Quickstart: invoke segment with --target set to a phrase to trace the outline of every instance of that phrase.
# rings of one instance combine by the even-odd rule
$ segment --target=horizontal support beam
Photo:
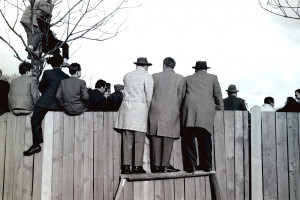
[[[129,181],[135,181],[152,180],[171,179],[179,178],[198,177],[204,176],[208,176],[211,174],[215,174],[215,171],[206,172],[202,171],[196,171],[192,173],[189,173],[182,171],[178,172],[160,173],[154,173],[136,174],[123,174],[121,175],[121,179],[126,179]]]

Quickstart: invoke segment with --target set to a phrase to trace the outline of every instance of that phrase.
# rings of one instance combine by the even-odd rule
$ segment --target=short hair
[[[95,88],[99,88],[107,86],[106,85],[106,81],[105,81],[101,79],[97,81],[95,87]]]
[[[274,103],[274,98],[270,97],[266,97],[264,100],[264,103],[269,104]]]
[[[106,83],[105,86],[107,88],[111,88],[111,84],[110,83]]]
[[[33,65],[30,63],[25,61],[21,63],[20,62],[19,69],[19,73],[22,75],[27,73],[25,72],[32,70],[33,69]]]
[[[175,67],[176,63],[174,59],[170,57],[166,57],[163,61],[163,63],[165,66],[173,69]]]
[[[80,64],[76,63],[72,63],[69,67],[69,73],[72,75],[74,75],[77,71],[81,71],[81,67]]]
[[[296,89],[298,90],[295,90],[295,94],[296,92],[300,94],[300,89]]]

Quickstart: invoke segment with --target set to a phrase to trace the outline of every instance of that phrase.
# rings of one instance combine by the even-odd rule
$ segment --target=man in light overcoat
[[[148,66],[153,65],[150,63],[148,63],[147,58],[138,58],[134,64],[136,64],[136,70],[128,73],[124,76],[124,95],[121,106],[120,106],[114,128],[118,131],[122,132],[123,152],[123,164],[121,173],[125,174],[128,173],[146,173],[142,166],[143,160],[144,145],[146,134],[148,127],[148,113],[152,97],[153,91],[153,80],[152,76],[148,72]],[[130,166],[133,166],[131,171]]]
[[[180,138],[180,106],[181,100],[178,94],[179,90],[178,90],[180,81],[182,80],[183,76],[178,74],[174,72],[174,68],[176,64],[175,59],[168,57],[163,60],[163,72],[153,74],[152,76],[154,81],[154,88],[153,95],[149,112],[149,124],[150,130],[149,134],[151,138],[153,153],[153,158],[154,166],[152,172],[174,172],[179,171],[170,165],[170,160],[173,147],[174,140]]]
[[[219,82],[217,76],[212,74],[207,73],[207,69],[209,69],[205,61],[197,61],[194,67],[195,73],[192,75],[185,77],[182,83],[182,96],[183,100],[182,115],[182,121],[183,133],[182,138],[183,142],[184,166],[186,171],[191,172],[198,170],[211,171],[212,165],[212,157],[211,153],[212,149],[212,145],[211,136],[213,132],[214,120],[216,110],[221,110],[224,108],[222,94]],[[200,165],[197,167],[197,153],[195,143],[195,138],[197,138]]]

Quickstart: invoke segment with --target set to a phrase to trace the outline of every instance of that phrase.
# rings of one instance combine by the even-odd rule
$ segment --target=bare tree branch
[[[300,19],[300,0],[258,0],[258,2],[262,9],[263,9],[269,12],[278,16],[279,16],[292,19]]]
[[[20,57],[19,55],[12,45],[2,37],[0,35],[0,39],[5,43],[14,51],[15,55],[14,55],[19,61],[23,61]]]

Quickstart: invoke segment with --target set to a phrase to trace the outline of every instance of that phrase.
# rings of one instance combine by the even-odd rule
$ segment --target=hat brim
[[[193,66],[192,68],[197,69],[208,69],[212,67],[205,67],[207,68]]]
[[[225,90],[228,92],[239,92],[239,90]]]
[[[134,64],[139,65],[151,66],[153,64],[149,63],[142,63],[134,62]]]

